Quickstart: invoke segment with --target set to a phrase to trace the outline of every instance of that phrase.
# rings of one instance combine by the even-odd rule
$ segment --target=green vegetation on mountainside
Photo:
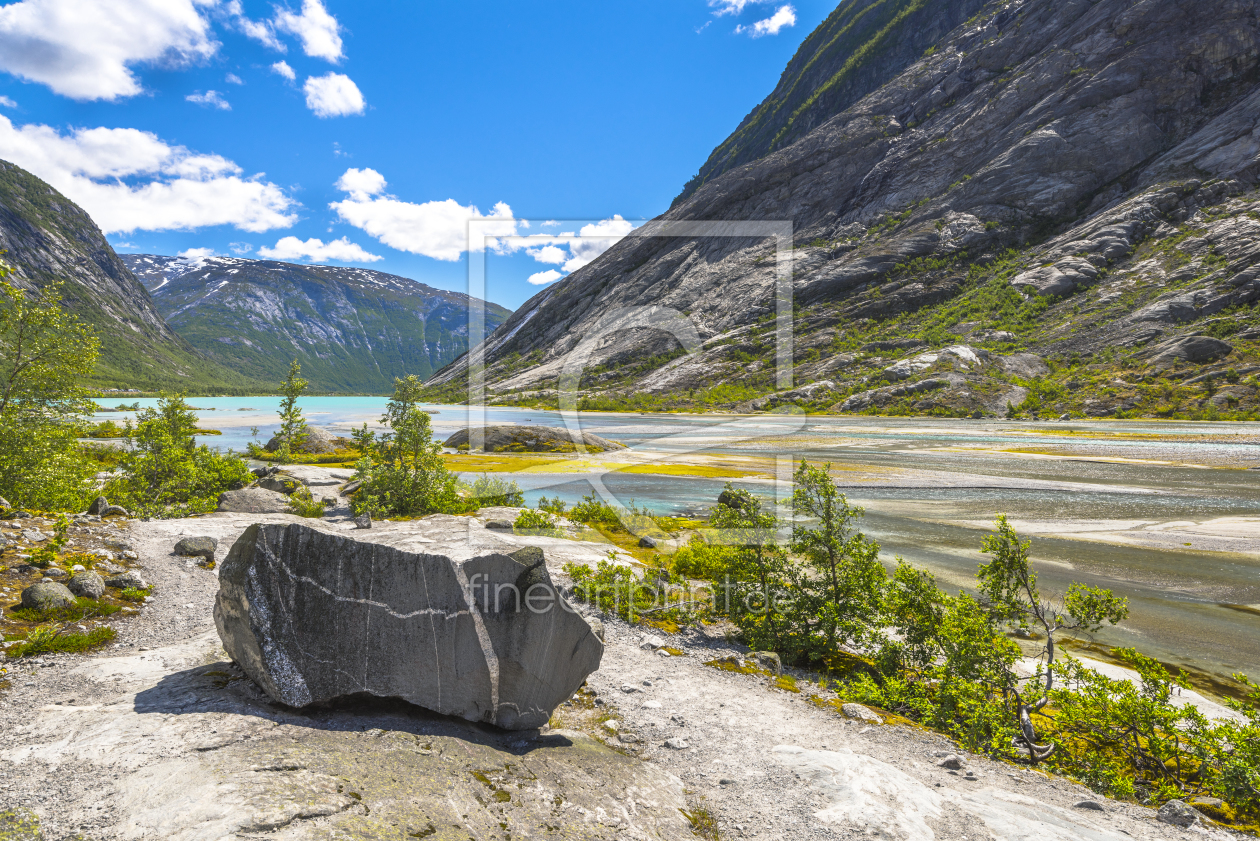
[[[102,341],[96,368],[85,382],[100,388],[171,389],[239,393],[257,392],[261,384],[250,377],[210,361],[166,327],[144,288],[136,281],[85,212],[40,179],[11,164],[0,162],[0,249],[14,270],[10,280],[23,289],[42,289],[58,281],[67,309],[91,327]]]
[[[154,303],[173,328],[208,359],[252,378],[269,382],[284,379],[290,362],[297,359],[313,388],[322,391],[389,393],[396,378],[414,374],[423,379],[467,351],[468,296],[430,287],[410,279],[360,268],[315,266],[236,258],[206,258],[193,265],[179,258],[126,254],[123,259],[152,292]],[[486,330],[493,330],[512,313],[493,303],[485,304]]]
[[[802,43],[773,90],[711,154],[700,170],[685,186],[673,204],[679,204],[709,180],[793,142],[901,72],[952,29],[982,8],[984,0],[852,0],[840,4]]]

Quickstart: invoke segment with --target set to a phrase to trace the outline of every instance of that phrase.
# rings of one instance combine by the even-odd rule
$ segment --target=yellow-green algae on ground
[[[42,841],[43,837],[38,816],[29,810],[20,807],[11,809],[0,811],[0,841]]]
[[[690,839],[690,825],[680,810],[687,806],[681,783],[574,730],[506,732],[435,716],[431,718],[391,717],[406,730],[369,730],[341,729],[347,722],[309,727],[299,741],[280,735],[221,750],[216,758],[225,771],[240,768],[301,769],[337,780],[338,792],[354,802],[330,819],[331,837],[380,841],[495,839],[527,838],[592,839],[624,838],[630,824],[655,839]],[[277,788],[276,795],[281,800],[287,793]]]

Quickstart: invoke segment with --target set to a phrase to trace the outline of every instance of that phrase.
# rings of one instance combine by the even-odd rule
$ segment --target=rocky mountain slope
[[[249,388],[249,379],[206,360],[168,327],[145,290],[115,253],[88,214],[43,181],[9,162],[0,161],[0,258],[14,269],[10,281],[27,290],[42,289],[50,280],[65,280],[64,299],[71,310],[94,327],[103,342],[94,384],[108,387],[163,388]]]
[[[292,359],[301,361],[303,374],[316,389],[330,391],[388,391],[396,378],[410,374],[426,377],[467,351],[468,296],[437,289],[410,279],[362,268],[303,265],[228,257],[184,258],[138,254],[121,258],[146,286],[164,319],[185,339],[211,360],[265,381],[282,380]],[[507,308],[486,304],[486,330],[493,330],[511,314]]]
[[[552,400],[558,376],[575,348],[590,353],[581,390],[587,407],[678,404],[758,409],[784,402],[840,411],[965,414],[1050,413],[1247,417],[1258,411],[1256,371],[1260,370],[1260,192],[1260,143],[1253,131],[1260,113],[1260,23],[1255,5],[1234,0],[1017,0],[990,3],[930,46],[920,58],[791,144],[714,176],[651,224],[659,230],[676,220],[792,220],[794,388],[774,394],[774,247],[766,238],[631,237],[528,302],[487,341],[488,380],[501,401]],[[609,326],[605,316],[637,307],[672,308],[694,324],[702,347],[689,355],[665,332],[627,323]],[[908,16],[889,24],[888,44],[910,37]],[[463,362],[441,372],[432,382],[451,386],[463,377]],[[854,51],[855,68],[877,58]]]
[[[682,202],[704,183],[728,171],[792,143],[903,71],[941,38],[983,8],[985,0],[856,0],[840,4],[801,44],[771,94],[743,119],[735,131],[715,149],[673,204]]]

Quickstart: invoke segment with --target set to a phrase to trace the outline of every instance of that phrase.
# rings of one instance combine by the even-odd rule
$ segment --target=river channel
[[[712,504],[726,480],[748,486],[772,499],[785,500],[794,460],[828,461],[851,501],[867,509],[862,528],[881,543],[886,563],[899,557],[933,571],[947,587],[968,587],[983,556],[977,550],[996,512],[1004,512],[1033,543],[1032,552],[1044,591],[1061,593],[1072,580],[1110,588],[1130,599],[1130,619],[1097,637],[1102,645],[1129,645],[1168,662],[1222,675],[1240,671],[1260,680],[1260,424],[1135,421],[1030,422],[766,415],[755,416],[591,413],[567,420],[570,425],[626,444],[631,450],[545,469],[511,473],[533,505],[542,494],[572,501],[596,490],[623,504],[632,500],[661,514],[699,513]],[[224,433],[204,439],[216,446],[241,450],[257,426],[264,442],[277,424],[275,397],[192,398],[204,426]],[[301,402],[309,421],[342,434],[362,423],[377,424],[386,399],[378,397],[310,397]],[[567,422],[557,412],[489,407],[470,413],[476,422],[557,425]],[[623,471],[631,463],[640,471],[655,463],[717,466],[733,479]],[[442,439],[470,422],[467,406],[431,406],[435,435]],[[127,413],[97,415],[120,422]]]

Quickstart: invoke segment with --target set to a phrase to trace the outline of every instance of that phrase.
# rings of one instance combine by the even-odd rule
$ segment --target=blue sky
[[[488,258],[488,299],[515,308],[550,281],[590,261],[632,225],[661,213],[710,152],[770,90],[801,40],[833,9],[834,3],[803,0],[641,0],[631,3],[455,3],[304,0],[22,0],[0,6],[0,156],[34,172],[87,209],[119,252],[217,254],[363,266],[411,277],[442,288],[465,289],[465,221],[475,215],[495,218],[495,230],[537,239],[501,241]],[[588,236],[575,244],[544,237],[572,231]]]

